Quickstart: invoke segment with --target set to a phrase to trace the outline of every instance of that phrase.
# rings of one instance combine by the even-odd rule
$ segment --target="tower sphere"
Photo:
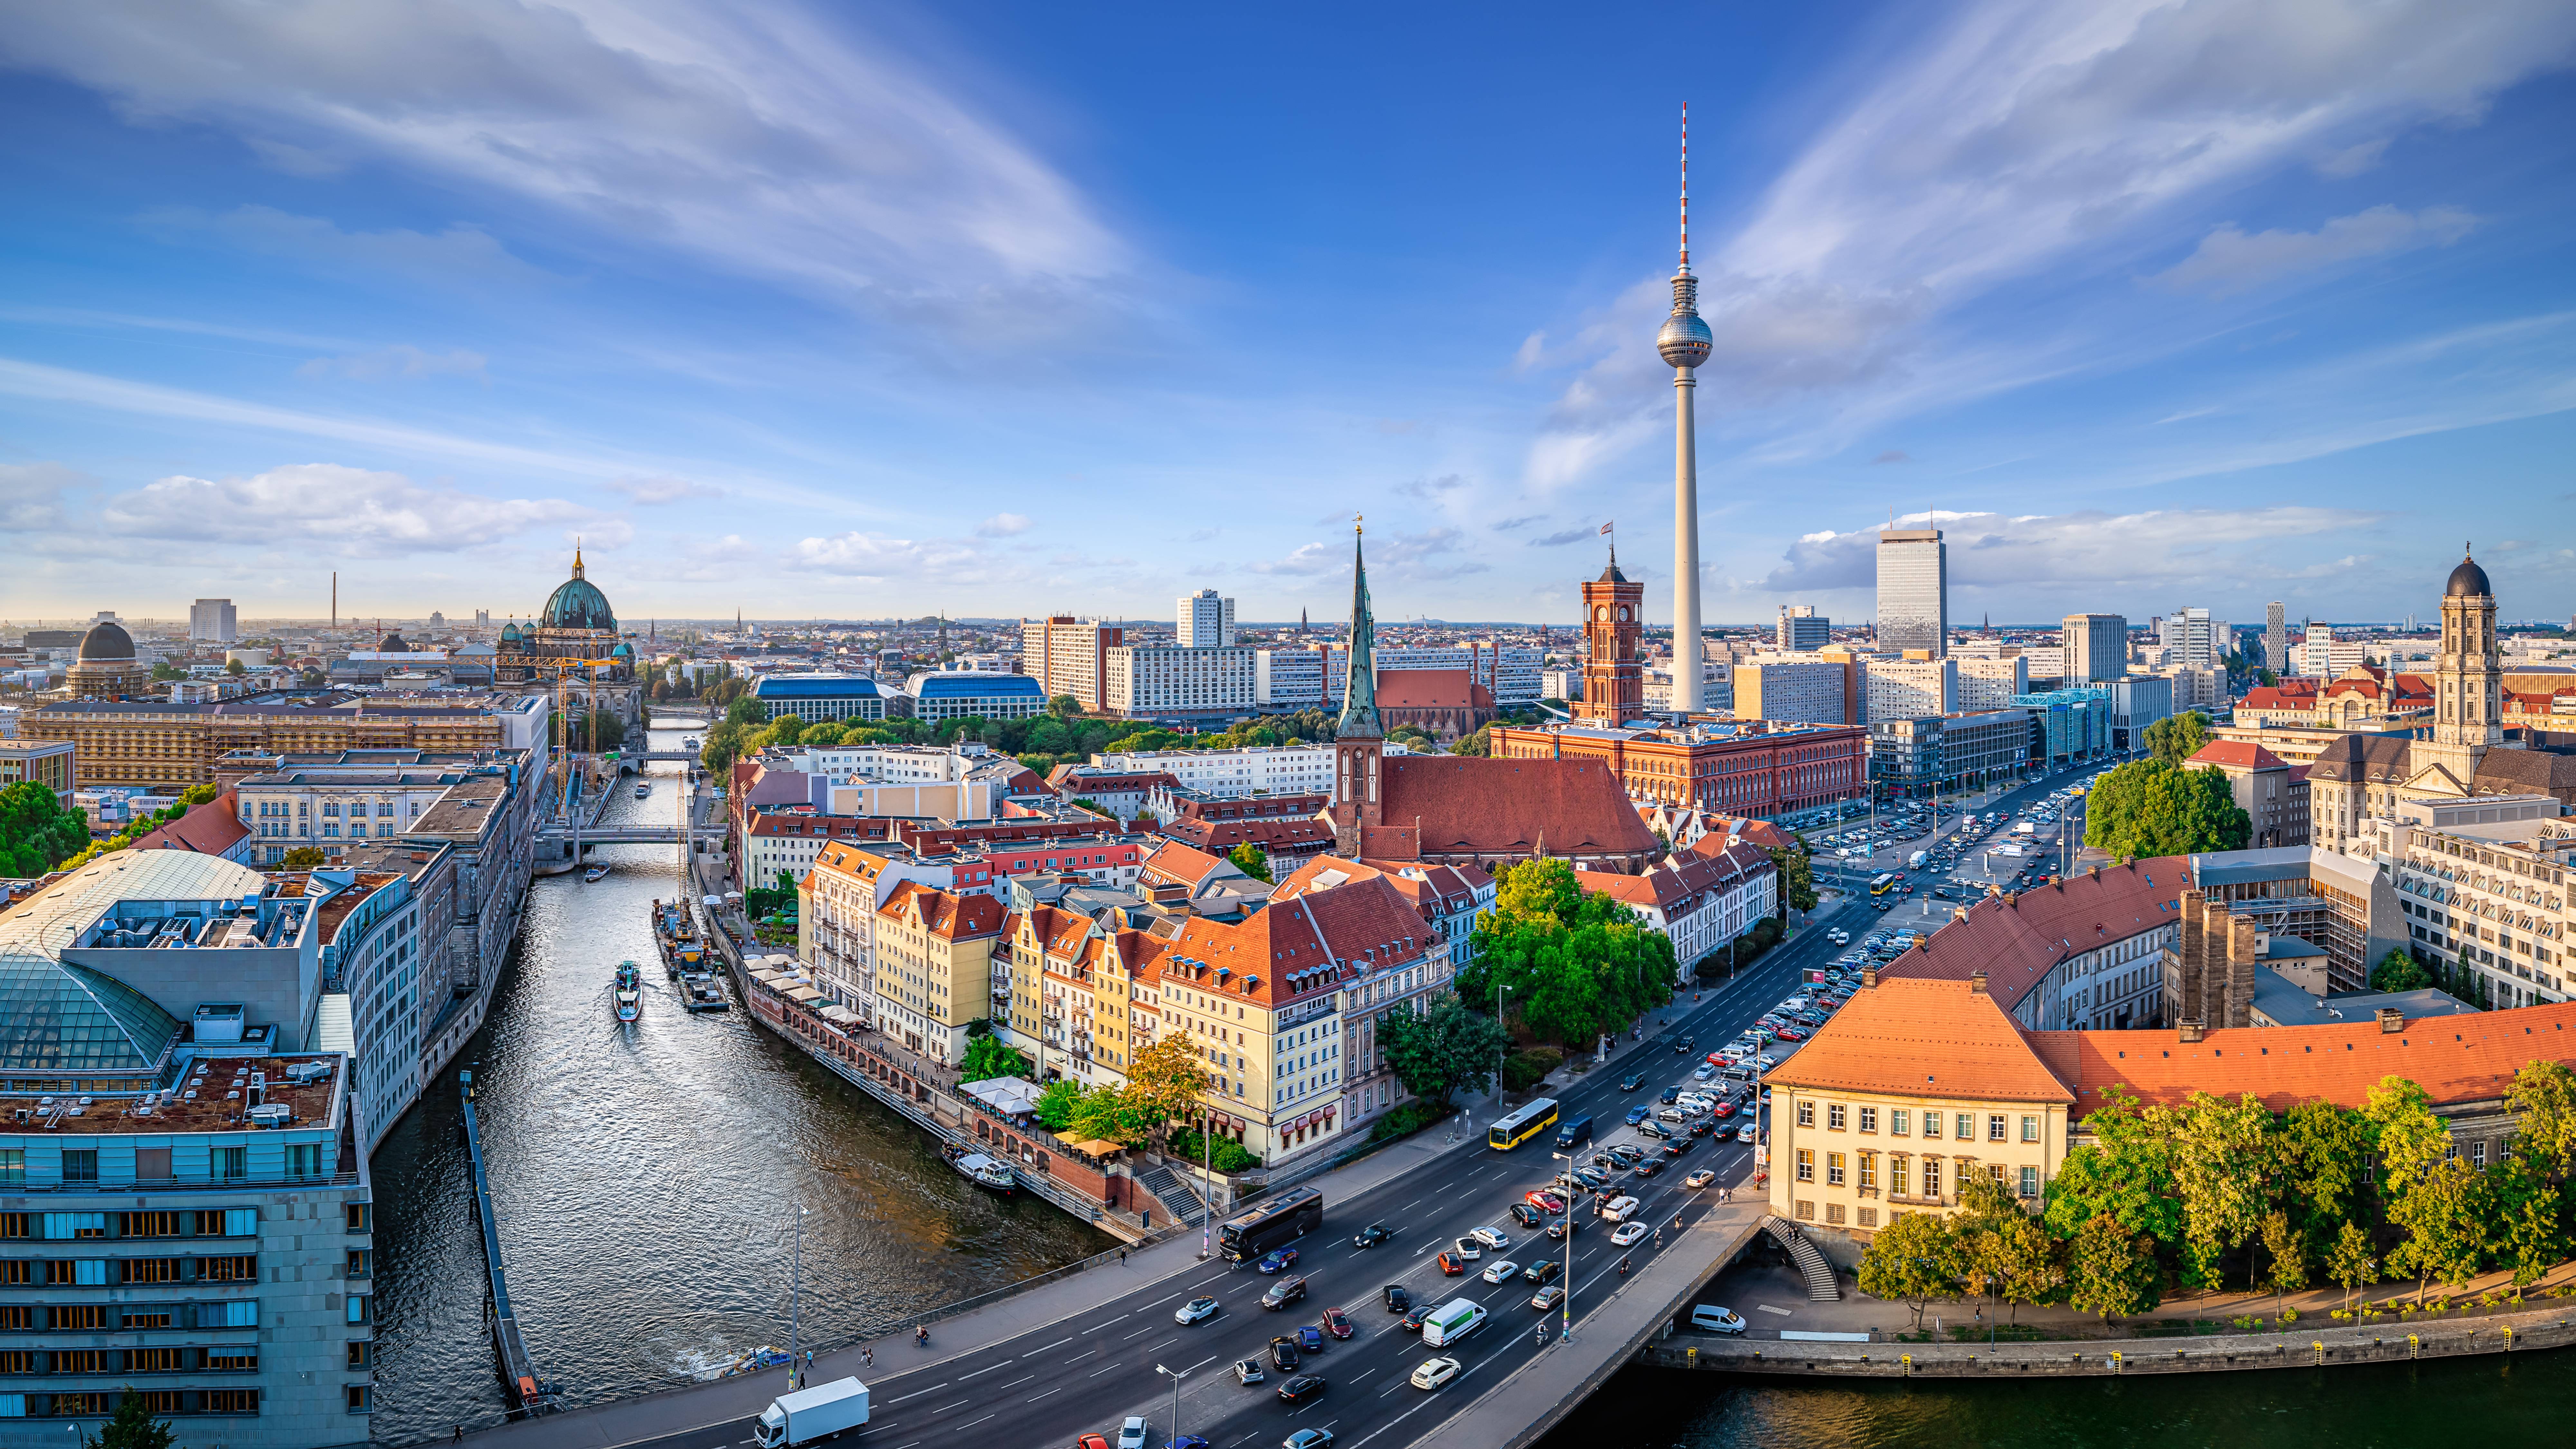
[[[1713,336],[1709,327],[1695,312],[1675,312],[1658,333],[1657,348],[1666,364],[1676,368],[1696,368],[1704,363],[1712,351]]]

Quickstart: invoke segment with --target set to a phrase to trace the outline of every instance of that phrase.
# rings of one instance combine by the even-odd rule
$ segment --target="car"
[[[1711,1120],[1704,1119],[1693,1123],[1689,1134],[1695,1139],[1709,1136],[1715,1128]],[[1733,1103],[1720,1103],[1717,1109],[1711,1109],[1720,1115],[1729,1114],[1733,1111]]]
[[[1646,1155],[1644,1151],[1632,1144],[1622,1143],[1610,1149],[1609,1154],[1620,1168],[1631,1168]]]
[[[1268,1348],[1271,1366],[1283,1373],[1297,1369],[1301,1361],[1300,1348],[1293,1336],[1281,1335],[1271,1338]]]
[[[1548,1214],[1563,1214],[1567,1209],[1567,1202],[1561,1195],[1539,1188],[1525,1194],[1525,1202]]]
[[[1280,1248],[1260,1259],[1256,1267],[1262,1275],[1274,1275],[1282,1272],[1296,1264],[1299,1257],[1298,1250],[1294,1248]]]
[[[1641,1137],[1659,1140],[1666,1139],[1673,1135],[1671,1128],[1650,1120],[1637,1124],[1637,1131]]]
[[[1083,1434],[1076,1440],[1074,1449],[1110,1449],[1106,1436],[1093,1432]]]
[[[1695,1331],[1740,1335],[1746,1331],[1746,1323],[1742,1317],[1721,1306],[1702,1304],[1693,1306],[1690,1317],[1691,1328]]]
[[[1779,1064],[1778,1058],[1766,1053],[1753,1058],[1753,1063],[1762,1071],[1766,1073],[1776,1069]]]
[[[1535,1208],[1525,1203],[1514,1203],[1509,1206],[1508,1211],[1511,1217],[1523,1227],[1535,1229],[1544,1225],[1547,1216]]]
[[[1237,1360],[1232,1367],[1239,1384],[1246,1385],[1264,1382],[1266,1377],[1263,1365],[1257,1359]]]
[[[1326,1337],[1322,1328],[1316,1325],[1302,1325],[1295,1331],[1299,1348],[1309,1354],[1322,1352],[1326,1345]]]
[[[1676,1159],[1685,1155],[1697,1145],[1698,1137],[1695,1133],[1678,1137],[1664,1145],[1664,1153],[1668,1159]]]
[[[1625,1117],[1626,1124],[1633,1126],[1647,1119],[1649,1115],[1649,1108],[1641,1104],[1630,1108]]]
[[[1122,1423],[1117,1440],[1117,1449],[1146,1449],[1147,1433],[1147,1420],[1138,1416],[1130,1416]]]
[[[1602,1173],[1595,1169],[1587,1166],[1577,1168],[1569,1175],[1587,1191],[1598,1192],[1606,1180]]]
[[[1519,1270],[1518,1265],[1507,1259],[1502,1259],[1488,1266],[1481,1275],[1482,1280],[1490,1284],[1500,1284],[1508,1279]]]
[[[1529,1306],[1542,1312],[1548,1311],[1556,1308],[1566,1296],[1566,1288],[1556,1285],[1550,1285],[1541,1288],[1529,1301]]]
[[[1806,1029],[1795,1025],[1789,1025],[1781,1027],[1777,1033],[1777,1040],[1792,1042],[1801,1042],[1806,1039],[1808,1033]]]
[[[1521,1276],[1526,1281],[1542,1284],[1550,1282],[1564,1271],[1564,1264],[1559,1260],[1552,1257],[1535,1261],[1521,1272]]]
[[[1644,1077],[1642,1073],[1632,1073],[1622,1079],[1620,1085],[1620,1090],[1626,1092],[1638,1090],[1643,1085]]]
[[[1679,1091],[1678,1087],[1666,1087],[1659,1095],[1658,1099],[1661,1103],[1670,1104],[1677,1100]]]
[[[1301,1277],[1279,1279],[1262,1297],[1262,1304],[1265,1309],[1276,1311],[1290,1303],[1302,1300],[1306,1294],[1306,1280]]]
[[[1562,1241],[1571,1234],[1580,1232],[1582,1225],[1581,1218],[1570,1216],[1551,1222],[1546,1231],[1546,1235],[1552,1240]]]
[[[1456,1378],[1464,1367],[1459,1359],[1444,1357],[1433,1357],[1415,1369],[1409,1379],[1413,1386],[1425,1390],[1435,1390]]]
[[[1646,1237],[1650,1231],[1648,1225],[1642,1222],[1629,1222],[1623,1224],[1613,1232],[1610,1242],[1619,1247],[1626,1248]]]
[[[1684,1179],[1685,1188],[1695,1190],[1704,1188],[1712,1184],[1717,1179],[1714,1169],[1703,1169],[1694,1172]]]
[[[1461,1255],[1453,1251],[1443,1251],[1437,1255],[1435,1262],[1440,1272],[1445,1276],[1459,1276],[1466,1272],[1465,1260]]]
[[[1285,1402],[1294,1403],[1305,1402],[1320,1396],[1326,1389],[1326,1382],[1322,1377],[1313,1375],[1299,1375],[1282,1382],[1277,1391],[1278,1397]],[[1297,1449],[1306,1449],[1307,1445],[1331,1443],[1328,1433],[1326,1438],[1305,1440]],[[1321,1431],[1300,1431],[1300,1436],[1292,1437],[1291,1444],[1304,1435]]]
[[[1639,1208],[1639,1201],[1633,1196],[1622,1195],[1605,1201],[1597,1211],[1599,1216],[1614,1222],[1623,1222]]]
[[[1489,1225],[1472,1229],[1469,1236],[1479,1243],[1499,1251],[1509,1248],[1509,1240],[1505,1234]]]
[[[1391,1240],[1395,1235],[1395,1231],[1382,1224],[1372,1223],[1352,1239],[1354,1248],[1363,1249],[1372,1248]]]
[[[1637,1179],[1650,1178],[1659,1174],[1665,1168],[1665,1160],[1661,1158],[1647,1158],[1637,1164],[1632,1173]]]
[[[1701,1081],[1708,1081],[1716,1075],[1717,1069],[1713,1064],[1703,1062],[1693,1071],[1694,1078]]]
[[[1755,1143],[1759,1139],[1755,1123],[1748,1121],[1739,1128],[1735,1139],[1740,1143]]]
[[[1485,1245],[1482,1236],[1475,1234],[1456,1238],[1454,1246],[1454,1256],[1463,1261],[1474,1261],[1481,1257]]]
[[[1168,1442],[1164,1449],[1213,1449],[1212,1442],[1202,1436],[1186,1434],[1176,1437]]]
[[[1338,1340],[1346,1340],[1352,1337],[1355,1330],[1343,1310],[1338,1307],[1327,1307],[1322,1315],[1321,1326],[1326,1333]]]
[[[1399,1320],[1398,1327],[1403,1331],[1420,1334],[1431,1310],[1429,1306],[1416,1306]]]
[[[1387,1284],[1383,1290],[1382,1299],[1387,1310],[1392,1313],[1403,1313],[1412,1306],[1411,1293],[1401,1284]]]
[[[1175,1311],[1175,1322],[1185,1325],[1194,1324],[1215,1316],[1220,1308],[1219,1302],[1215,1297],[1201,1296],[1190,1300]]]
[[[1625,1165],[1611,1150],[1605,1150],[1594,1155],[1588,1164],[1602,1173],[1611,1173],[1622,1169]]]

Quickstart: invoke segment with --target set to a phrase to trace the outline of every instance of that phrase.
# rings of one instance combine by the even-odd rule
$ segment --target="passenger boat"
[[[959,1173],[980,1186],[1004,1195],[1009,1195],[1016,1191],[1016,1174],[1008,1165],[983,1153],[970,1151],[956,1143],[943,1145],[942,1154]]]
[[[634,788],[634,797],[638,799],[649,798],[651,791],[649,782],[639,781]]]
[[[585,884],[597,882],[606,878],[609,873],[609,867],[602,865],[594,865],[583,872],[582,879]]]
[[[617,1019],[622,1023],[631,1023],[640,1019],[640,998],[641,974],[635,962],[630,960],[621,962],[617,969],[613,994]]]

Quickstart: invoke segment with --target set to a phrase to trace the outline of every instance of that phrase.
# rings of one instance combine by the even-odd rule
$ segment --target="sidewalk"
[[[813,1384],[853,1374],[870,1383],[976,1352],[1042,1325],[1096,1309],[1146,1285],[1206,1268],[1198,1256],[1201,1234],[1191,1231],[1047,1283],[933,1322],[932,1343],[926,1351],[911,1342],[910,1323],[884,1337],[835,1347],[817,1356],[807,1376]],[[784,1388],[784,1371],[775,1369],[575,1408],[558,1414],[470,1432],[463,1440],[468,1444],[604,1449],[753,1417]],[[1329,1203],[1351,1198],[1455,1150],[1471,1150],[1480,1139],[1462,1131],[1458,1143],[1449,1144],[1446,1122],[1302,1184],[1322,1189]],[[862,1348],[877,1350],[874,1368],[862,1362]]]

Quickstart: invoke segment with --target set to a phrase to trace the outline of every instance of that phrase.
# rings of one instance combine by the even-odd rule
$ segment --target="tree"
[[[1041,1123],[1051,1131],[1063,1131],[1070,1125],[1074,1108],[1084,1095],[1081,1086],[1069,1079],[1059,1078],[1046,1084],[1041,1091],[1034,1112]]]
[[[2236,803],[2227,777],[2213,769],[2180,769],[2158,757],[2121,765],[2101,777],[2088,797],[2086,843],[2124,859],[2243,849],[2251,834],[2251,818]]]
[[[2070,1151],[2045,1189],[2044,1221],[2059,1238],[2075,1239],[2095,1217],[2109,1216],[2124,1234],[2177,1245],[2183,1236],[2179,1199],[2171,1192],[2176,1157],[2161,1116],[2151,1119],[2126,1089],[2114,1086],[2103,1090],[2104,1105],[2085,1117],[2084,1128],[2095,1140]]]
[[[90,844],[87,820],[82,812],[63,806],[53,789],[39,781],[23,781],[0,788],[0,874],[23,879],[43,875],[64,861],[82,853]]]
[[[2087,1220],[2076,1233],[2069,1254],[2067,1278],[2070,1304],[2104,1318],[2135,1315],[2152,1309],[2159,1300],[2159,1274],[2152,1237],[2131,1233],[2107,1212]]]
[[[224,671],[228,676],[238,677],[244,675],[247,671],[244,662],[238,658],[230,658],[225,664]]]
[[[766,703],[755,697],[742,696],[734,698],[726,705],[725,722],[745,727],[766,724],[770,718]]]
[[[1226,859],[1253,879],[1267,883],[1272,880],[1269,862],[1265,854],[1257,847],[1248,841],[1239,844],[1227,854]]]
[[[310,689],[326,688],[329,682],[327,675],[319,668],[306,667],[298,676],[298,683],[301,688]]]
[[[2259,1236],[2263,1248],[2271,1257],[2271,1267],[2265,1281],[2275,1294],[2277,1302],[2280,1295],[2306,1288],[2309,1279],[2306,1242],[2293,1226],[2287,1210],[2276,1208],[2263,1218]]]
[[[1048,702],[1048,712],[1060,720],[1071,720],[1080,717],[1084,712],[1084,706],[1078,697],[1068,694],[1053,696]]]
[[[2401,992],[2422,989],[2434,985],[2431,974],[2403,948],[2392,949],[2370,972],[2370,989],[2379,992]]]
[[[2373,1149],[2380,1159],[2378,1185],[2383,1201],[2398,1203],[2450,1154],[2451,1142],[2447,1128],[2431,1108],[2429,1097],[2421,1086],[2401,1076],[2390,1075],[2373,1087],[2360,1111],[2371,1128]]]
[[[289,871],[308,871],[321,868],[325,863],[324,853],[320,848],[311,846],[299,846],[287,850],[278,868]]]
[[[2273,1162],[2267,1137],[2271,1116],[2249,1093],[2232,1102],[2204,1092],[2193,1092],[2174,1117],[2174,1187],[2181,1203],[2187,1283],[2214,1287],[2221,1258],[2258,1232],[2268,1203]]]
[[[2196,711],[2186,711],[2155,722],[2147,728],[2145,739],[2153,758],[2178,767],[2210,742],[2207,721]]]
[[[1918,1332],[1929,1301],[1953,1297],[1964,1268],[1959,1240],[1949,1221],[1940,1214],[1909,1212],[1896,1215],[1872,1239],[1862,1255],[1855,1277],[1860,1290],[1882,1300],[1902,1302],[1912,1311]]]
[[[1485,757],[1490,754],[1490,725],[1480,727],[1453,746],[1450,753],[1461,756]]]
[[[2569,1255],[2570,1241],[2565,1225],[2566,1195],[2563,1186],[2549,1177],[2539,1158],[2517,1150],[2487,1176],[2497,1207],[2492,1241],[2498,1255],[2510,1268],[2517,1294]]]
[[[1190,1116],[1208,1085],[1207,1066],[1189,1037],[1167,1033],[1133,1055],[1128,1065],[1126,1094],[1133,1108],[1156,1128]]]
[[[114,1409],[95,1435],[82,1432],[79,1441],[83,1449],[172,1449],[176,1435],[167,1422],[156,1418],[149,1411],[142,1395],[128,1387],[119,1398]]]
[[[1068,1114],[1068,1127],[1080,1136],[1114,1142],[1129,1147],[1143,1145],[1160,1124],[1127,1093],[1116,1087],[1101,1085],[1084,1092],[1072,1105]]]
[[[2019,1303],[2037,1303],[2053,1296],[2066,1279],[2056,1240],[2024,1211],[2010,1188],[1994,1177],[1975,1174],[1963,1180],[1960,1190],[1960,1209],[1952,1228],[1961,1246],[1966,1286],[1992,1301],[2012,1304],[2016,1320]]]
[[[2376,1280],[2377,1261],[2370,1252],[2371,1244],[2369,1234],[2355,1222],[2345,1221],[2326,1260],[2326,1271],[2329,1279],[2345,1289],[2345,1309],[2350,1310],[2352,1294],[2360,1287]]]
[[[186,671],[166,662],[161,662],[153,665],[150,671],[150,678],[157,682],[176,681],[187,677]]]
[[[2576,1074],[2560,1061],[2543,1057],[2522,1066],[2506,1096],[2507,1106],[2517,1114],[2515,1151],[2529,1155],[2549,1179],[2563,1183],[2576,1167]]]
[[[1532,1034],[1571,1047],[1590,1047],[1600,1033],[1621,1026],[1670,1001],[1678,972],[1669,938],[1644,926],[1634,911],[1604,894],[1583,892],[1565,861],[1533,858],[1501,870],[1495,907],[1480,915],[1470,941],[1471,963],[1456,976],[1455,988],[1463,1000],[1480,1006],[1493,999],[1497,983],[1509,990],[1510,1004]]]
[[[2453,1284],[2464,1283],[2479,1271],[2486,1255],[2489,1213],[2493,1197],[2484,1174],[2458,1159],[2436,1159],[2390,1208],[2389,1220],[2404,1230],[2406,1237],[2389,1256],[2389,1267],[2418,1275],[2418,1299],[2421,1303],[2431,1279]]]
[[[1818,903],[1808,854],[1804,849],[1774,848],[1769,853],[1779,873],[1779,896],[1782,907],[1781,918],[1785,921],[1788,910],[1812,911]]]
[[[2312,1251],[2324,1251],[2342,1225],[2356,1216],[2369,1181],[2373,1134],[2369,1122],[2358,1112],[2339,1108],[2319,1098],[2295,1106],[2284,1114],[2274,1135],[2280,1194]]]
[[[961,1080],[971,1082],[1003,1077],[1027,1078],[1032,1075],[1032,1067],[1025,1055],[996,1036],[982,1035],[968,1039],[961,1067]]]
[[[1489,1015],[1468,1009],[1456,996],[1443,994],[1420,1013],[1400,1007],[1388,1012],[1378,1025],[1377,1042],[1391,1070],[1417,1098],[1446,1109],[1456,1091],[1484,1092],[1509,1041],[1503,1027]]]

